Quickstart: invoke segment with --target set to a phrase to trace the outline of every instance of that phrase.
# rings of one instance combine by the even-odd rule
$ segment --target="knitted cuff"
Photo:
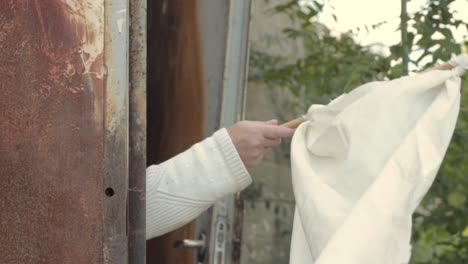
[[[223,128],[214,133],[213,137],[216,142],[219,146],[227,165],[232,174],[233,178],[238,185],[238,190],[240,191],[244,189],[251,184],[252,180],[250,175],[240,157],[226,129]]]

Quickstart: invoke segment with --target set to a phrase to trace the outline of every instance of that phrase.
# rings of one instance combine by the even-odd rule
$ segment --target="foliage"
[[[328,28],[321,25],[310,23],[311,19],[321,11],[323,4],[316,3],[314,7],[301,8],[295,1],[291,1],[286,4],[275,7],[278,12],[285,12],[292,18],[292,22],[301,20],[299,28],[287,27],[282,30],[285,38],[295,39],[299,38],[303,41],[305,56],[292,62],[280,56],[275,56],[259,50],[251,49],[249,80],[256,80],[261,79],[272,86],[286,88],[297,98],[302,98],[297,102],[299,106],[296,113],[304,113],[312,103],[326,103],[331,99],[365,82],[384,78],[383,74],[390,69],[390,59],[372,53],[355,42],[351,34],[343,34],[338,38],[333,36]]]
[[[434,184],[415,215],[415,224],[413,240],[414,247],[412,263],[418,264],[427,263],[468,263],[468,204],[467,200],[468,178],[468,118],[467,114],[468,98],[468,79],[466,75],[463,81],[461,110],[456,129],[444,161]],[[391,47],[392,54],[390,59],[397,60],[402,56],[401,47],[408,46],[411,54],[421,51],[410,63],[419,68],[431,68],[434,64],[448,61],[455,54],[460,54],[463,45],[467,46],[468,42],[457,43],[452,33],[461,27],[468,28],[466,23],[453,17],[455,10],[450,10],[450,4],[456,0],[433,0],[409,18],[408,23],[409,24],[407,42],[400,45]],[[390,77],[398,77],[402,64],[397,64],[391,72]],[[423,60],[428,62],[422,64]]]
[[[326,103],[330,99],[359,85],[373,80],[398,78],[404,74],[402,55],[404,46],[409,52],[408,61],[412,67],[420,70],[450,59],[452,55],[461,53],[463,45],[467,49],[468,43],[457,43],[453,35],[454,31],[463,27],[468,28],[467,22],[453,18],[454,10],[450,9],[451,4],[457,0],[431,0],[417,12],[407,16],[407,35],[402,39],[406,41],[390,47],[391,55],[386,58],[373,53],[366,47],[361,46],[354,41],[352,33],[347,33],[337,37],[333,36],[328,28],[316,23],[312,23],[314,17],[321,12],[323,7],[327,2],[314,1],[312,5],[305,8],[293,0],[276,7],[276,12],[291,17],[291,26],[283,29],[284,38],[301,40],[306,54],[301,58],[294,60],[256,50],[251,51],[249,79],[254,80],[262,80],[271,86],[289,90],[295,99],[295,114],[304,113],[311,103]],[[460,115],[452,141],[436,180],[414,216],[413,252],[412,263],[416,264],[457,263],[468,263],[468,115],[468,79],[466,74],[463,83],[463,92]],[[379,25],[371,25],[373,29]]]
[[[460,54],[462,45],[456,42],[452,32],[463,27],[468,28],[468,25],[463,21],[459,19],[455,19],[454,14],[458,11],[450,9],[450,4],[458,0],[432,0],[420,10],[414,14],[408,16],[408,32],[405,38],[406,42],[397,44],[390,47],[391,53],[390,59],[400,62],[392,69],[389,76],[394,78],[402,75],[403,71],[402,62],[399,60],[404,56],[403,47],[407,47],[410,53],[417,54],[416,59],[410,60],[410,64],[419,68],[427,68],[432,66],[437,63],[449,61],[452,54]],[[425,59],[429,61],[421,64]],[[464,46],[468,44],[465,40]]]

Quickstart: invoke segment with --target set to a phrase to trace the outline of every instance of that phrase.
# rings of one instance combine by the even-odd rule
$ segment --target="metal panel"
[[[248,42],[250,23],[250,8],[251,4],[250,0],[240,1],[230,0],[227,41],[223,88],[222,105],[222,111],[220,124],[222,127],[230,125],[242,119],[244,110],[245,98],[246,77],[248,61]]]
[[[205,135],[209,136],[219,129],[220,123],[224,76],[224,68],[226,56],[227,29],[229,13],[229,1],[198,0],[198,16],[200,28],[200,39],[202,58],[205,98],[205,131]]]
[[[102,63],[102,44],[98,40],[103,34],[102,22],[87,29],[87,17],[103,17],[102,1],[94,7],[84,9],[80,6],[71,6],[61,1],[2,1],[0,5],[0,74],[2,95],[0,99],[1,114],[0,121],[1,192],[0,207],[1,212],[0,233],[0,263],[97,263],[101,255],[96,249],[102,248],[101,182],[102,165],[98,161],[103,154],[102,121],[103,80],[99,70]],[[80,44],[84,38],[86,42],[83,47],[90,51],[86,55]]]
[[[242,119],[244,104],[244,94],[246,82],[246,78],[248,51],[248,41],[250,22],[250,1],[237,1],[231,0],[229,3],[229,12],[227,28],[226,54],[224,68],[224,78],[222,100],[220,123],[220,127],[226,127]],[[240,258],[241,229],[242,217],[242,202],[234,196],[228,196],[215,203],[213,208],[212,227],[210,254],[210,263],[219,264],[238,263]]]
[[[128,159],[128,61],[127,57],[128,43],[127,0],[46,0],[0,1],[0,74],[2,95],[0,99],[0,172],[2,179],[0,183],[0,263],[126,263],[126,215]]]
[[[131,0],[130,3],[130,100],[130,114],[129,127],[130,131],[129,144],[129,183],[128,206],[128,264],[142,264],[146,263],[145,208],[146,156],[146,39],[146,12],[147,8],[146,4],[146,0]]]
[[[211,136],[215,131],[219,129],[220,122],[224,75],[224,68],[226,48],[227,26],[227,21],[229,13],[229,1],[198,0],[198,11],[199,29],[201,49],[201,56],[203,71],[205,102],[205,123],[204,132],[205,136]],[[211,234],[210,232],[211,228],[212,212],[211,208],[197,218],[194,238],[198,238],[204,233],[209,240]],[[207,253],[203,262],[208,264],[209,258]],[[195,255],[194,264],[199,261],[198,256]]]
[[[128,114],[129,110],[128,103],[128,87],[129,83],[128,74],[128,52],[129,24],[128,0],[105,0],[104,5],[105,9],[104,20],[105,24],[104,45],[104,67],[106,75],[105,84],[104,127],[104,161],[103,188],[105,192],[103,197],[104,237],[103,253],[104,263],[127,263],[127,210],[128,172]]]

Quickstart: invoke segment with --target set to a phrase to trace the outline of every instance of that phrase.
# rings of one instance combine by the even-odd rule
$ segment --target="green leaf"
[[[464,229],[462,233],[463,238],[464,237],[468,237],[468,224]]]
[[[466,198],[467,200],[466,193],[462,191],[458,190],[451,191],[448,195],[447,199],[449,205],[455,208],[463,210],[465,206]]]
[[[402,49],[401,45],[397,45],[399,44],[395,45],[394,45],[390,47],[390,51],[393,57],[394,56],[398,58],[401,57],[402,54],[401,47]]]
[[[440,27],[439,32],[443,34],[447,39],[452,40],[454,39],[453,35],[450,29],[446,28],[441,28]]]
[[[275,8],[276,11],[280,13],[280,12],[284,12],[290,9],[296,5],[297,4],[295,0],[293,0],[289,2],[281,5],[277,5]]]

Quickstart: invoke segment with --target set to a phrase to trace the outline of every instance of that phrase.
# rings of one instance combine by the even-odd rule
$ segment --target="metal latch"
[[[204,263],[207,249],[207,241],[206,234],[202,233],[199,238],[198,240],[189,239],[179,240],[174,242],[173,246],[176,248],[187,248],[196,249],[197,251],[197,263]]]

